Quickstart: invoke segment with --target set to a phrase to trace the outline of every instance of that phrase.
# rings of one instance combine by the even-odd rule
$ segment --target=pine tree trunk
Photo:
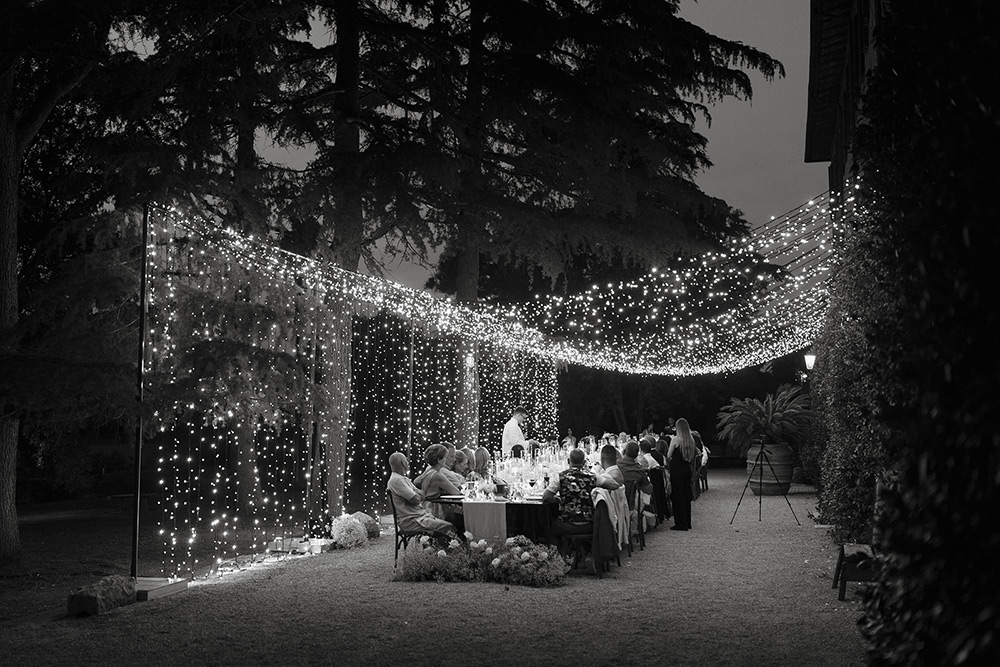
[[[318,397],[314,396],[314,401],[308,421],[308,443],[307,472],[308,476],[306,498],[306,507],[310,534],[314,534],[313,529],[321,525],[324,511],[323,498],[323,491],[325,483],[323,459],[324,453],[321,448],[320,433],[320,412],[316,402]],[[318,312],[312,320],[312,335],[310,343],[311,356],[310,365],[310,380],[315,392],[321,375],[319,366],[321,358],[319,335],[320,319]]]
[[[483,189],[481,157],[483,152],[483,125],[482,110],[484,81],[485,35],[485,6],[482,0],[473,0],[470,10],[470,46],[468,68],[466,104],[463,110],[465,125],[463,148],[466,157],[461,176],[462,192],[473,197]],[[478,443],[480,403],[477,345],[475,341],[461,340],[458,349],[459,390],[456,402],[456,412],[458,416],[456,443],[458,447],[474,447]],[[457,302],[473,305],[477,303],[480,277],[480,256],[484,233],[484,221],[472,210],[459,216],[456,245],[458,250],[456,297]]]
[[[333,213],[334,227],[332,246],[333,258],[339,267],[356,272],[360,261],[364,226],[362,192],[359,92],[360,82],[360,14],[358,0],[335,0],[334,7],[336,18],[338,53],[336,85],[338,92],[334,105],[337,118],[334,134],[334,149],[338,165],[334,180],[336,209]],[[351,346],[353,335],[353,305],[335,296],[326,303],[332,322],[323,361],[324,382],[329,393],[329,409],[320,419],[319,427],[326,468],[327,504],[330,518],[339,516],[345,509],[345,473],[351,414]]]
[[[16,505],[16,467],[19,420],[15,418],[0,418],[0,567],[19,567],[21,560],[21,552]]]
[[[457,423],[456,444],[459,448],[466,447],[474,448],[478,444],[480,393],[478,367],[478,345],[474,340],[461,339],[457,347],[458,361],[456,366],[459,377],[456,405]],[[480,268],[480,257],[479,248],[469,224],[459,228],[460,247],[458,265],[456,300],[460,303],[476,304],[477,299]]]
[[[252,516],[259,500],[262,496],[260,481],[257,469],[257,459],[255,443],[255,430],[253,424],[241,423],[233,427],[233,437],[231,453],[235,455],[231,459],[235,464],[234,475],[237,481],[237,500],[238,512],[244,516]]]
[[[0,356],[13,353],[14,342],[9,333],[17,323],[19,314],[17,280],[17,207],[20,161],[14,113],[10,107],[14,100],[13,67],[0,77],[0,172],[0,347]],[[14,407],[0,403],[0,565],[19,565],[21,557],[16,502],[16,467],[18,446],[19,420]]]
[[[351,343],[353,335],[352,314],[353,309],[350,303],[338,298],[327,304],[327,308],[332,320],[330,330],[332,335],[326,342],[323,360],[325,390],[329,392],[329,407],[319,418],[320,437],[323,447],[326,476],[326,497],[329,519],[339,516],[344,512],[346,490],[345,483],[347,451],[350,435],[352,375]]]

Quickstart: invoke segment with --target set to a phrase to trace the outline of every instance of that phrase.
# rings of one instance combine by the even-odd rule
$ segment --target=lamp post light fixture
[[[813,369],[816,359],[816,355],[812,353],[805,353],[804,358],[805,367],[807,371],[811,371]]]

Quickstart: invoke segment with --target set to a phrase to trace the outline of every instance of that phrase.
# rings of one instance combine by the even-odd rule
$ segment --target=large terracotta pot
[[[794,462],[794,453],[789,445],[781,444],[763,444],[765,456],[757,460],[762,446],[754,445],[748,450],[746,462],[747,470],[750,480],[750,487],[755,495],[783,495],[787,493],[791,485]]]

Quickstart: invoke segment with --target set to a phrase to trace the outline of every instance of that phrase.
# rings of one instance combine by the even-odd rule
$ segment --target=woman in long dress
[[[670,530],[691,530],[691,503],[693,499],[692,483],[693,463],[698,452],[689,424],[686,419],[680,418],[675,422],[676,434],[671,439],[667,455],[670,471],[671,497],[671,503],[674,515],[674,525]]]

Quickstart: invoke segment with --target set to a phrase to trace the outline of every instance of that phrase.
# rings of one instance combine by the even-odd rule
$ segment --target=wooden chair
[[[611,517],[611,507],[603,499],[595,503],[594,518],[594,529],[591,552],[600,578],[603,572],[610,571],[610,561],[614,559],[621,568],[620,553],[621,549],[615,538],[615,531]]]
[[[870,545],[864,544],[847,543],[840,546],[838,557],[833,580],[832,588],[839,587],[838,600],[844,601],[846,596],[846,585],[848,581],[867,582],[872,580],[874,571],[874,551]]]
[[[561,538],[561,551],[573,554],[572,570],[576,570],[579,565],[580,560],[588,554],[592,557],[598,578],[602,578],[604,572],[610,571],[610,560],[616,560],[620,568],[619,545],[614,544],[614,530],[610,517],[610,509],[605,501],[601,500],[595,503],[594,516],[594,525],[592,533],[567,535]]]
[[[699,481],[702,492],[707,491],[708,487],[707,473],[708,469],[708,463],[706,462],[700,466],[699,471]]]
[[[838,600],[845,601],[846,593],[846,585],[848,581],[863,582],[873,581],[874,576],[876,552],[872,545],[860,543],[845,543],[840,546],[832,584],[832,588],[839,588]],[[884,471],[877,482],[873,515],[873,544],[879,544],[879,516],[884,500],[884,495],[896,482],[898,471],[895,467]]]
[[[632,550],[631,541],[633,535],[637,535],[638,542],[640,550],[644,550],[645,544],[645,522],[639,485],[637,481],[626,481],[626,496],[629,509],[629,550],[631,555]]]
[[[399,527],[398,517],[392,493],[387,491],[387,494],[392,511],[395,534],[395,545],[394,570],[398,564],[398,555],[401,547],[405,551],[411,539],[415,537],[419,538],[420,536],[427,535],[433,538],[434,534],[430,531],[424,530],[401,530]]]
[[[627,551],[630,558],[633,552],[633,547],[631,537],[631,522],[630,511],[628,507],[628,499],[625,488],[620,488],[612,493],[615,494],[620,494],[623,499],[626,514],[625,518],[626,530],[626,534],[621,536],[619,540],[619,551]],[[617,514],[615,520],[618,521]],[[609,506],[609,511],[612,509]]]
[[[661,467],[648,470],[648,476],[653,487],[652,501],[651,505],[652,509],[656,516],[656,525],[664,523],[669,516],[669,503],[666,492],[665,469]]]
[[[564,553],[572,555],[572,570],[576,570],[585,555],[591,553],[593,549],[593,533],[587,533],[585,534],[579,534],[563,535],[560,539],[560,551]]]

